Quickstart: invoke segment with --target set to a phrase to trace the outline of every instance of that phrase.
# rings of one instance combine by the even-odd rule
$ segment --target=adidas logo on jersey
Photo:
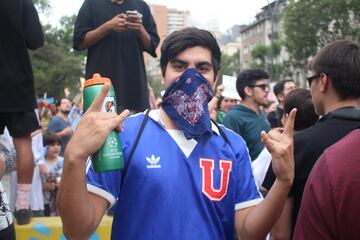
[[[151,157],[146,157],[146,159],[149,164],[147,166],[148,169],[159,168],[161,168],[161,165],[157,163],[160,161],[160,157],[155,157],[152,153]]]

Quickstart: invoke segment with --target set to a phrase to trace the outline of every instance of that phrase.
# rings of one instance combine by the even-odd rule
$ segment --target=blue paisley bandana
[[[164,94],[162,104],[162,108],[175,123],[177,127],[183,131],[186,138],[198,140],[204,136],[211,136],[211,123],[208,108],[208,103],[211,99],[213,93],[212,88],[207,79],[206,79],[197,71],[193,67],[187,70],[177,79],[170,85]]]

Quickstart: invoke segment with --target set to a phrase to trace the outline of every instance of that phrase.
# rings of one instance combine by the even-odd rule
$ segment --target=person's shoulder
[[[231,129],[228,128],[222,124],[219,124],[219,126],[223,131],[226,136],[229,140],[231,144],[235,146],[236,145],[244,145],[246,148],[246,144],[243,138],[237,133]]]
[[[269,119],[276,118],[276,111],[272,111],[268,113],[267,118]]]
[[[225,118],[229,116],[229,118],[232,118],[237,117],[235,118],[241,117],[241,114],[240,113],[244,111],[243,107],[240,105],[236,105],[234,106],[226,113],[226,117]]]
[[[140,112],[140,113],[133,114],[128,117],[124,120],[124,124],[129,125],[129,126],[132,125],[137,124],[137,123],[142,121],[145,116],[145,113],[144,112]]]
[[[294,142],[298,142],[296,141],[303,142],[311,142],[318,141],[319,137],[319,133],[323,133],[324,129],[326,129],[326,125],[320,122],[319,122],[314,125],[310,127],[297,132],[294,135]]]
[[[347,161],[352,161],[351,159],[355,158],[359,158],[360,151],[357,145],[360,141],[360,129],[356,129],[334,144],[329,147],[324,151],[324,155],[329,159],[329,162],[334,160],[334,158],[337,163],[335,164],[338,168],[338,164],[342,163],[343,164],[347,164]],[[341,158],[341,162],[337,160]]]
[[[60,117],[59,117],[55,115],[56,116],[51,117],[50,122],[49,120],[49,125],[47,126],[50,126],[58,124],[60,121],[61,123],[61,121]]]
[[[146,115],[146,111],[138,113],[129,116],[129,117],[125,119],[123,123],[126,130],[125,131],[130,132],[133,130],[137,130],[141,127],[140,126],[145,119]],[[148,114],[146,122],[146,125],[150,124],[152,122],[159,122],[159,110],[151,110]]]
[[[246,122],[246,118],[243,113],[240,106],[237,105],[227,112],[223,120],[223,125],[237,131],[240,129],[238,128],[242,128],[244,123]]]
[[[131,0],[137,3],[143,5],[141,6],[145,6],[149,7],[148,3],[143,0]]]
[[[140,7],[142,9],[148,9],[150,8],[148,4],[148,3],[143,0],[132,0],[132,4],[134,4],[136,6]]]
[[[62,163],[64,161],[64,157],[60,156],[58,156],[58,162]]]

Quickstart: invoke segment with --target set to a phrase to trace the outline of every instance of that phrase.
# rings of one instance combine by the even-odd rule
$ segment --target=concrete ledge
[[[60,217],[40,217],[32,219],[30,224],[26,225],[15,225],[16,234],[16,238],[20,240],[66,240],[66,239],[62,232],[62,225]],[[90,238],[90,240],[106,240],[110,239],[112,222],[113,218],[108,216],[104,216],[96,231]]]

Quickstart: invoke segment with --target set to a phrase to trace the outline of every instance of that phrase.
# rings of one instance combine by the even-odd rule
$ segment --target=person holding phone
[[[110,78],[114,87],[117,99],[118,111],[125,108],[138,112],[142,111],[149,107],[148,87],[148,83],[145,70],[143,51],[148,52],[151,56],[156,57],[156,49],[159,43],[159,38],[155,22],[148,5],[143,0],[85,0],[78,14],[74,29],[73,46],[75,50],[88,50],[85,76],[87,80],[96,72],[101,74],[102,76]]]

